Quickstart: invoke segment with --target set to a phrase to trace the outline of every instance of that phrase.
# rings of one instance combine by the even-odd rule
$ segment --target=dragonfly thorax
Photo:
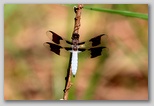
[[[78,47],[79,49],[78,45],[72,45],[72,50],[74,51],[78,51]]]

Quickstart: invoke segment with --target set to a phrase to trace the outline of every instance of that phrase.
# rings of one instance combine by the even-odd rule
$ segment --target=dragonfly
[[[54,32],[49,30],[49,31],[46,32],[47,35],[52,42],[46,42],[45,41],[44,46],[48,48],[54,53],[58,55],[61,55],[62,50],[67,51],[71,53],[72,53],[71,62],[71,67],[73,76],[75,76],[77,72],[78,62],[78,55],[79,53],[87,51],[90,52],[90,58],[94,58],[101,55],[102,54],[102,50],[106,48],[105,46],[100,45],[101,43],[101,38],[106,34],[101,34],[90,39],[90,40],[83,42],[79,42],[79,36],[81,36],[77,33],[73,33],[72,38],[71,37],[72,41],[72,42],[68,40],[65,39],[59,35]],[[84,47],[81,45],[85,45],[87,44],[85,43],[90,44],[91,47]],[[65,46],[66,44],[70,46]]]

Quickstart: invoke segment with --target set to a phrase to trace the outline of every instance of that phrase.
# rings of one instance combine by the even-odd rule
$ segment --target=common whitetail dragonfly
[[[101,40],[102,36],[103,36],[106,34],[102,34],[92,38],[90,40],[86,42],[79,42],[79,34],[75,33],[73,34],[72,38],[72,42],[71,42],[67,40],[66,40],[54,32],[49,30],[48,32],[47,30],[47,35],[53,43],[49,42],[45,42],[44,45],[45,46],[49,48],[50,50],[51,51],[58,55],[61,55],[61,50],[63,50],[68,51],[72,53],[72,57],[71,64],[72,72],[73,76],[75,76],[77,71],[78,59],[78,53],[86,51],[89,51],[90,52],[91,58],[96,58],[94,57],[100,56],[103,49],[107,47],[99,45],[101,44]],[[91,48],[86,48],[80,47],[80,46],[85,44],[89,42],[90,44],[91,42]],[[65,43],[72,46],[68,47],[70,46],[65,46],[61,44],[61,42]]]

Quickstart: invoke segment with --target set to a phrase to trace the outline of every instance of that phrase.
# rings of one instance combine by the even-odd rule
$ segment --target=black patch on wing
[[[106,34],[102,34],[100,35],[95,37],[89,40],[90,41],[92,42],[92,46],[96,46],[100,44],[101,44],[101,37]]]
[[[56,43],[56,44],[60,44],[60,40],[62,40],[64,39],[57,34],[52,31],[48,31],[51,33],[52,33],[52,41]]]
[[[44,43],[47,44],[50,46],[50,51],[51,51],[57,54],[58,55],[60,55],[60,49],[64,48],[60,46],[49,42]]]
[[[91,48],[87,50],[91,51],[91,58],[93,58],[101,55],[102,49],[107,47],[98,47],[94,48]]]
[[[83,52],[87,49],[84,48],[80,48],[77,50]]]
[[[48,34],[49,38],[51,38],[52,41],[57,44],[60,44],[60,40],[64,40],[65,41],[69,44],[71,44],[73,43],[69,41],[64,39],[60,36],[54,32],[52,31],[47,31],[47,36]]]

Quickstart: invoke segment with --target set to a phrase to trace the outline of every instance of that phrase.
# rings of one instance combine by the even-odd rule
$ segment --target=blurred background
[[[52,53],[42,45],[43,43],[50,40],[46,35],[46,31],[51,30],[65,38],[70,40],[74,26],[74,20],[75,14],[72,6],[65,5],[43,4],[5,4],[4,7],[4,100],[59,100],[63,98],[63,91],[65,84],[65,79],[69,58],[67,57],[59,56]],[[71,79],[73,85],[69,92],[69,100],[148,100],[148,20],[145,20],[137,18],[127,17],[119,15],[82,9],[81,26],[79,32],[81,41],[87,40],[100,34],[104,33],[108,36],[102,40],[107,43],[106,44],[108,51],[103,55],[93,59],[88,58],[84,58],[84,56],[80,56],[78,70],[76,77]],[[105,4],[101,5],[93,4],[90,5],[86,4],[85,6],[118,10],[123,10],[148,14],[148,4]]]

